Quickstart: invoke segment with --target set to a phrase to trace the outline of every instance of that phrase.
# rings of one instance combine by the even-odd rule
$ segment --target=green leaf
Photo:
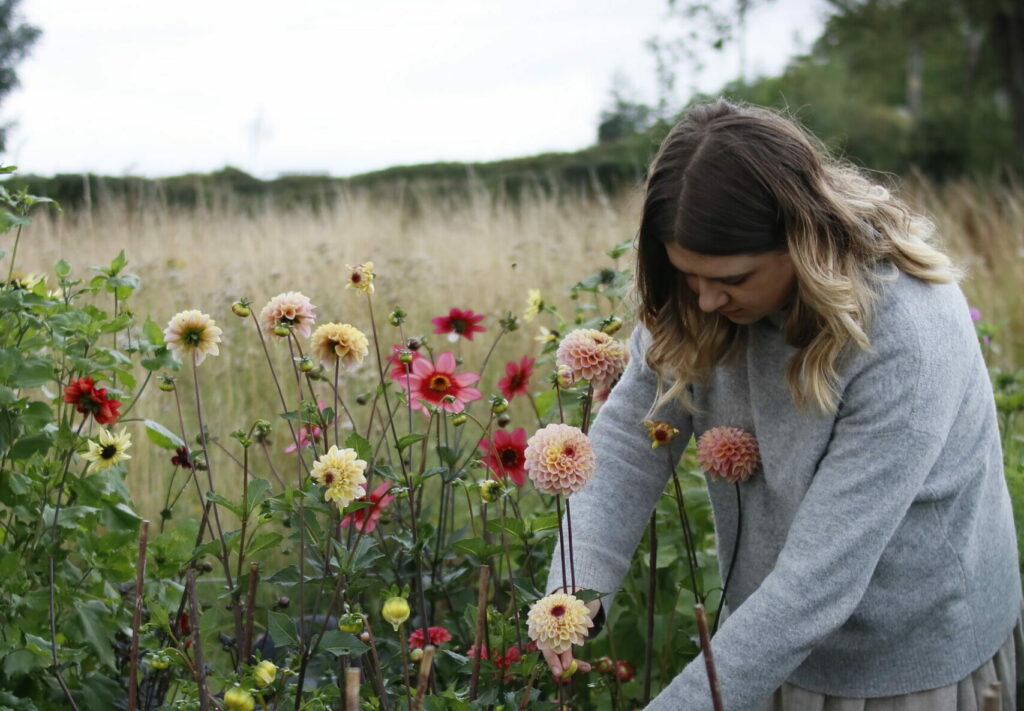
[[[219,493],[208,491],[205,496],[207,500],[216,504],[223,506],[240,518],[242,515],[241,505],[236,504]]]
[[[553,530],[559,528],[559,520],[556,512],[535,517],[530,523],[530,530],[534,533],[549,530]]]
[[[161,345],[154,352],[152,357],[142,359],[140,363],[144,368],[150,371],[155,371],[163,369],[174,370],[176,371],[180,369],[181,365],[174,356],[165,346]]]
[[[52,408],[46,403],[39,401],[32,401],[20,414],[20,420],[27,430],[37,430],[41,429],[46,425],[54,421],[54,416]]]
[[[50,434],[46,433],[37,433],[21,438],[11,447],[10,454],[11,459],[16,460],[24,460],[29,458],[36,454],[45,454],[49,449],[52,442]]]
[[[354,432],[349,435],[345,441],[345,446],[356,450],[357,454],[357,458],[368,462],[372,457],[372,445],[368,440],[357,433]]]
[[[63,259],[61,259],[56,264],[54,268],[54,272],[59,279],[64,280],[70,275],[71,269],[70,263]]]
[[[164,345],[165,341],[163,332],[159,325],[148,316],[147,317],[143,325],[143,333],[146,338],[152,345],[157,346]]]
[[[260,551],[272,548],[276,546],[283,540],[283,536],[279,533],[273,532],[259,534],[254,537],[245,551],[246,555],[252,555]]]
[[[248,483],[247,500],[247,511],[251,512],[265,500],[268,498],[268,494],[271,488],[270,482],[264,479],[254,479]]]
[[[74,606],[77,613],[77,620],[83,635],[83,639],[96,653],[102,663],[111,669],[116,671],[117,667],[110,641],[116,628],[110,630],[101,619],[107,615],[107,611],[101,602],[94,600],[83,601],[79,599],[74,602]]]
[[[268,614],[268,634],[272,639],[275,645],[280,645],[284,644],[297,645],[297,637],[295,631],[295,621],[289,616],[279,612],[270,611]]]
[[[3,661],[3,669],[6,676],[11,678],[29,675],[48,666],[48,660],[37,655],[28,649],[23,648],[13,651],[6,656]]]
[[[631,249],[633,242],[633,238],[625,240],[617,244],[603,253],[613,259],[616,259],[620,257]]]
[[[400,451],[417,442],[424,440],[428,435],[421,433],[410,433],[400,438],[397,445],[399,450]]]
[[[152,420],[145,419],[146,434],[148,439],[159,447],[170,450],[174,450],[184,446],[184,442],[175,434],[159,423]]]
[[[276,573],[269,578],[267,582],[274,585],[293,585],[298,583],[299,579],[299,573],[298,568],[294,565],[289,565]]]
[[[369,647],[351,634],[338,630],[330,630],[324,634],[321,644],[322,649],[336,656],[347,655],[358,655],[363,653],[369,649]]]
[[[169,614],[165,608],[150,599],[147,603],[147,608],[150,614],[150,620],[158,626],[162,631],[170,632],[170,621]]]
[[[127,264],[127,260],[123,248],[116,257],[112,261],[108,272],[112,275],[117,275]]]
[[[457,541],[452,544],[452,548],[457,552],[473,556],[478,559],[483,559],[500,553],[502,549],[500,545],[494,544],[487,544],[480,538],[468,538]]]

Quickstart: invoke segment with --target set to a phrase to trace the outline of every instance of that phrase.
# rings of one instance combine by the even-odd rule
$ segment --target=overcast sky
[[[181,0],[21,0],[22,15],[44,32],[29,57],[17,68],[22,84],[0,107],[0,120],[15,122],[3,160],[32,173],[83,172],[158,176],[217,169],[229,164],[267,178],[286,172],[321,172],[342,176],[395,165],[441,160],[487,160],[582,148],[593,143],[598,119],[616,72],[628,77],[640,100],[655,100],[654,58],[644,45],[648,37],[680,35],[678,21],[667,19],[667,0]],[[777,0],[752,14],[747,35],[748,74],[778,72],[792,54],[805,50],[821,30],[821,0]],[[710,92],[738,74],[738,48],[713,56],[703,74],[680,76],[679,101],[693,83]]]

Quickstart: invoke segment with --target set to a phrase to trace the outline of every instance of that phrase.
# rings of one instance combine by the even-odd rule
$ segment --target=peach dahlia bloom
[[[755,472],[760,462],[760,456],[757,440],[752,434],[740,428],[725,426],[718,426],[704,432],[697,440],[697,455],[700,466],[714,478],[721,477],[732,483],[744,482]]]
[[[557,366],[568,366],[574,380],[584,379],[591,382],[596,389],[611,385],[625,368],[627,351],[624,343],[603,332],[593,329],[577,329],[565,336],[560,343],[556,355]]]
[[[573,595],[562,593],[553,593],[531,604],[527,619],[529,636],[541,651],[552,651],[558,654],[570,649],[572,645],[582,645],[593,624],[585,604]]]
[[[595,457],[590,440],[579,428],[563,424],[553,423],[538,431],[528,440],[525,455],[525,466],[531,479],[537,488],[548,494],[569,496],[580,490],[593,474],[595,466]]]
[[[271,299],[263,308],[260,313],[259,320],[262,330],[269,335],[275,335],[275,329],[282,325],[294,330],[297,334],[308,339],[310,335],[311,327],[315,321],[315,307],[306,296],[299,292],[291,291],[279,294]]]
[[[164,331],[165,344],[178,360],[184,362],[187,356],[194,359],[195,366],[201,364],[207,355],[219,355],[219,348],[217,344],[221,342],[222,329],[216,326],[213,319],[197,310],[185,310],[172,317]]]
[[[318,359],[325,363],[332,364],[340,360],[346,369],[351,369],[362,363],[368,352],[368,339],[360,330],[349,324],[328,323],[320,326],[313,332],[311,343],[312,350]]]

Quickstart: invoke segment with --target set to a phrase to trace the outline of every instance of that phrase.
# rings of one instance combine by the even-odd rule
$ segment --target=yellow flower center
[[[446,376],[439,374],[435,374],[431,379],[429,386],[431,390],[438,392],[447,392],[450,386],[451,382]]]

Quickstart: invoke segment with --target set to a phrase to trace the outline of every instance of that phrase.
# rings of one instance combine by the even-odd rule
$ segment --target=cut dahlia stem
[[[687,515],[682,489],[670,455],[670,463],[680,521],[683,530],[687,561],[691,579],[691,583],[694,596],[695,604],[703,604],[703,597],[698,587],[698,577],[697,573],[698,567],[694,543]]]
[[[566,570],[566,556],[565,543],[563,533],[563,520],[560,500],[560,496],[556,494],[555,497],[559,536],[559,547],[561,567],[562,586],[567,592],[569,591]]]
[[[202,648],[200,630],[200,611],[196,591],[196,569],[190,566],[186,576],[186,592],[190,612],[194,654],[194,670],[199,696],[200,711],[207,711],[210,707],[211,700],[206,680],[206,668]]]
[[[385,688],[382,671],[374,634],[369,620],[366,614],[361,614],[364,630],[369,636],[370,656],[374,674],[371,678],[374,680],[379,700],[384,711],[390,711],[390,705]]]
[[[139,641],[143,602],[143,587],[144,583],[149,521],[143,520],[140,526],[136,574],[130,655],[128,702],[128,711],[136,711],[138,698],[138,671]]]
[[[429,680],[436,649],[434,645],[427,644],[423,649],[423,656],[421,660],[418,673],[416,694],[412,707],[413,711],[421,711],[425,695],[429,684]]]
[[[401,653],[402,663],[403,678],[408,711],[412,711],[412,689],[409,672],[408,646],[405,633],[404,622],[400,622],[397,631]],[[429,641],[429,637],[425,637],[425,641]]]
[[[480,576],[478,585],[477,612],[474,642],[474,657],[472,662],[469,695],[470,701],[474,701],[477,696],[481,660],[484,654],[483,643],[486,627],[486,618],[487,596],[489,580],[489,567],[485,564],[480,566]]]
[[[566,497],[566,522],[569,550],[569,563],[571,584],[574,590],[576,586],[574,563],[574,553],[571,514],[571,504],[570,497]]]
[[[345,670],[345,711],[360,711],[359,695],[360,679],[360,669],[357,667],[347,667]]]
[[[651,515],[649,530],[649,572],[646,629],[645,660],[644,678],[643,705],[645,706],[650,702],[653,659],[654,616],[656,592],[657,547],[656,510]]]
[[[248,663],[251,651],[251,647],[255,610],[255,605],[257,586],[259,579],[259,564],[256,562],[251,562],[249,568],[249,574],[247,594],[245,610],[245,620],[240,657],[243,663]]]
[[[698,629],[700,643],[704,658],[711,694],[714,711],[724,711],[719,684],[714,663],[704,606],[698,603],[694,608]]]
[[[715,613],[715,616],[711,631],[712,637],[716,633],[721,617],[721,612],[727,601],[726,599],[729,583],[731,579],[738,553],[740,540],[742,529],[742,517],[741,494],[738,482],[734,484],[736,493],[737,503],[737,531],[734,543],[732,556],[729,562],[729,566],[723,586],[720,601]]]

